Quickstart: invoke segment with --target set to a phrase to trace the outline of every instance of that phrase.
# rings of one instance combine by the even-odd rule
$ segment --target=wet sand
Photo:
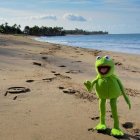
[[[94,67],[94,63],[97,55],[109,55],[114,59],[116,66],[116,73],[122,80],[132,103],[132,108],[130,111],[123,98],[121,96],[118,101],[118,109],[121,129],[125,132],[125,137],[122,139],[135,140],[140,139],[140,85],[139,87],[140,79],[140,55],[134,55],[95,50],[85,49],[77,47],[70,47],[62,45],[38,42],[29,37],[24,36],[0,35],[0,140],[68,140],[102,140],[100,139],[109,140],[117,139],[109,135],[110,130],[113,125],[109,103],[107,103],[107,115],[106,119],[109,132],[105,134],[94,132],[91,128],[95,127],[99,121],[98,100],[93,90],[93,94],[89,94],[84,88],[83,81],[93,79],[96,75]],[[8,89],[12,87],[15,88]],[[16,93],[12,93],[16,91]],[[19,88],[24,87],[26,88]]]

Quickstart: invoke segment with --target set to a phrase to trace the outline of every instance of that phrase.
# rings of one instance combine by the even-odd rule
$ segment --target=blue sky
[[[43,26],[53,26],[51,27],[58,26],[63,27],[66,29],[73,29],[77,28],[87,30],[98,30],[109,31],[109,33],[140,33],[140,0],[0,0],[0,24],[7,22],[11,25],[15,23],[20,24],[23,29],[25,25],[34,26],[34,25]]]

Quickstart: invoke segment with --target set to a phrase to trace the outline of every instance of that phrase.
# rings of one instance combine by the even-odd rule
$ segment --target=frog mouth
[[[103,75],[107,74],[109,72],[110,68],[110,66],[98,66],[98,72]]]

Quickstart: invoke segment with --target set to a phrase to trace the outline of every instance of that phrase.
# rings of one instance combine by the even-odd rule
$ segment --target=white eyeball
[[[101,56],[97,56],[96,59],[96,60],[100,60],[101,58]]]
[[[110,60],[110,56],[106,55],[108,56],[105,56],[106,60]]]

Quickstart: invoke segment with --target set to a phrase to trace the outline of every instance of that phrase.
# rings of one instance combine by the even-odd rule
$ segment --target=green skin
[[[96,78],[93,80],[84,82],[84,84],[89,92],[91,92],[92,91],[94,86],[95,86],[96,92],[96,94],[99,98],[100,119],[100,123],[95,127],[96,130],[101,131],[105,130],[106,128],[105,118],[106,114],[106,99],[110,99],[110,103],[112,114],[114,121],[114,127],[111,131],[111,134],[114,136],[123,136],[124,134],[120,128],[119,126],[119,122],[117,110],[117,98],[121,95],[123,95],[124,98],[129,107],[129,109],[131,108],[131,104],[129,99],[125,92],[124,88],[119,78],[115,75],[114,74],[114,67],[115,65],[112,59],[107,56],[102,57],[98,56],[96,59],[95,67],[98,74]]]

